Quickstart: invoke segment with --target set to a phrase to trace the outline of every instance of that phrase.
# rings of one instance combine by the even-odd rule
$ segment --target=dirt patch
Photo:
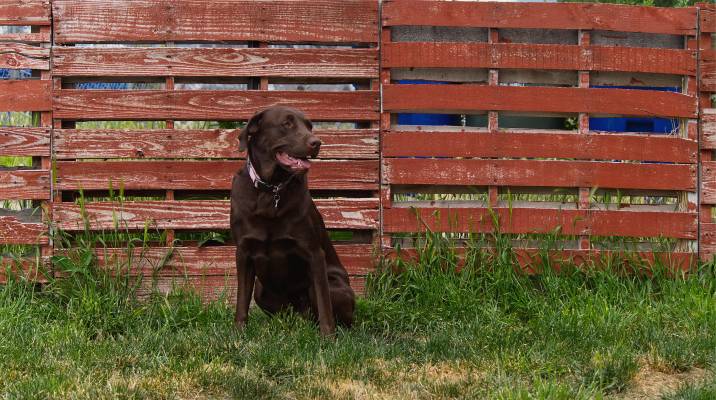
[[[687,371],[683,372],[664,372],[656,369],[649,365],[644,365],[634,377],[629,388],[625,392],[613,397],[614,399],[627,400],[643,400],[660,399],[665,395],[675,391],[680,387],[686,384],[696,383],[704,380],[709,377],[709,372],[704,369],[694,367]]]

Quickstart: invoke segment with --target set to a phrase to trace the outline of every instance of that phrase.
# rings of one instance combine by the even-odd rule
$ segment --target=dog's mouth
[[[294,173],[300,173],[305,172],[311,167],[311,162],[305,157],[296,157],[292,156],[285,152],[279,151],[275,156],[280,165]]]

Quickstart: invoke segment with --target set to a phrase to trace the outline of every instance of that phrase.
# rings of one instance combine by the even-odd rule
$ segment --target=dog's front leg
[[[331,300],[327,274],[327,270],[325,254],[323,250],[319,248],[312,252],[312,256],[311,269],[313,288],[315,292],[318,314],[319,324],[321,335],[326,336],[335,334],[336,325]]]
[[[235,324],[237,328],[243,328],[246,324],[251,297],[253,293],[255,278],[255,269],[252,262],[244,255],[246,252],[241,251],[237,245],[236,255],[237,275],[238,282],[237,289],[237,298],[235,320]]]

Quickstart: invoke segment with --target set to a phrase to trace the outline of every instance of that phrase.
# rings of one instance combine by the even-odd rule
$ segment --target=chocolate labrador
[[[352,325],[355,302],[355,295],[349,284],[347,272],[341,263],[327,233],[323,219],[310,196],[306,177],[312,163],[307,159],[317,157],[322,142],[312,133],[312,123],[300,111],[287,107],[275,106],[255,114],[241,131],[239,137],[239,151],[247,150],[246,165],[234,176],[232,185],[230,225],[236,246],[236,261],[238,276],[238,292],[235,319],[237,327],[243,327],[246,322],[252,291],[257,305],[270,314],[285,310],[293,310],[307,317],[318,320],[321,334],[328,335],[335,333],[336,322],[346,326]]]

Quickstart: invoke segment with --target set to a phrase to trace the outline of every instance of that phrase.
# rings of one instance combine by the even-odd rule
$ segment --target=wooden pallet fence
[[[217,121],[245,121],[262,108],[277,104],[299,107],[313,120],[324,146],[310,173],[309,185],[329,228],[348,241],[338,243],[339,256],[358,283],[373,266],[373,234],[379,228],[379,166],[377,122],[380,116],[378,87],[370,82],[378,75],[378,2],[360,0],[303,2],[285,1],[225,1],[209,2],[156,0],[119,2],[53,0],[55,47],[53,53],[55,83],[54,110],[54,139],[57,161],[57,186],[54,217],[59,228],[69,232],[85,230],[86,223],[92,231],[141,231],[146,226],[167,236],[165,242],[150,248],[138,265],[151,264],[172,249],[170,264],[155,279],[160,289],[166,289],[181,276],[212,298],[227,285],[229,298],[235,295],[234,249],[226,235],[229,229],[229,194],[232,176],[243,167],[244,154],[238,152],[238,131],[217,127]],[[86,200],[84,216],[76,200],[78,190],[91,195],[105,196],[110,183],[124,190],[125,198]],[[89,82],[126,82],[132,90],[88,89],[81,84]],[[200,232],[219,232],[226,240],[224,245],[201,247]],[[135,129],[126,129],[122,124],[103,121],[134,121]],[[180,266],[189,268],[182,274],[175,273]],[[109,249],[109,253],[121,253],[121,249]],[[333,91],[340,86],[353,90]]]
[[[713,36],[716,31],[716,4],[699,4],[700,26],[700,34],[698,43],[700,52],[699,63],[699,69],[700,141],[700,225],[700,258],[704,261],[711,261],[716,253],[716,224],[714,220],[713,208],[716,203],[716,164],[713,151],[716,150],[716,108],[711,98],[716,92],[716,53]]]
[[[0,79],[0,283],[5,282],[8,273],[38,281],[44,281],[47,263],[52,251],[49,240],[47,221],[51,188],[50,167],[51,90],[50,71],[50,1],[21,1],[0,2],[0,71],[7,79]]]
[[[536,237],[558,233],[565,253],[579,252],[581,261],[610,250],[599,237],[623,237],[611,246],[634,242],[634,250],[664,246],[662,237],[671,239],[669,250],[691,261],[697,238],[697,180],[696,89],[697,49],[691,46],[697,35],[697,8],[672,9],[594,4],[513,4],[391,0],[383,2],[382,25],[382,71],[384,116],[382,120],[383,244],[406,246],[405,236],[425,231],[469,234],[499,232],[513,236],[514,244],[529,253]],[[589,125],[597,117],[658,117],[679,120],[679,128],[665,135],[636,132],[603,132]],[[412,123],[400,115],[419,113],[428,124]],[[678,92],[639,90],[652,86],[678,86]],[[561,117],[568,126],[543,126]],[[450,124],[439,122],[446,114],[454,118]]]

